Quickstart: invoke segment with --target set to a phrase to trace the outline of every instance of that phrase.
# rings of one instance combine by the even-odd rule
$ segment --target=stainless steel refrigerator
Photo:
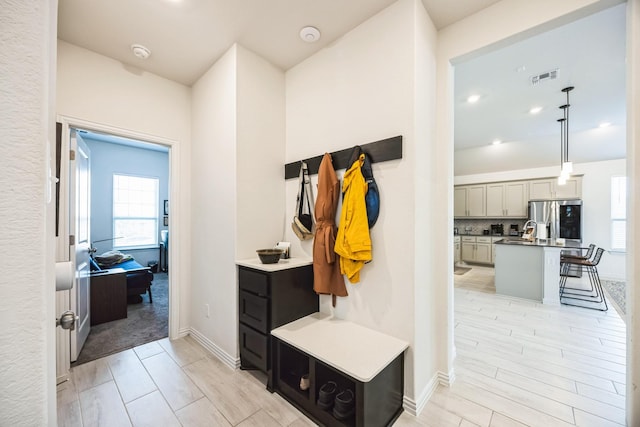
[[[529,201],[529,219],[536,222],[536,224],[547,224],[547,236],[552,239],[563,238],[574,243],[582,243],[582,200],[575,200],[535,200]]]
[[[547,224],[547,237],[553,239],[562,238],[566,240],[569,245],[578,247],[582,246],[582,217],[583,207],[582,200],[574,199],[572,200],[535,200],[529,201],[529,219],[536,222],[536,224]],[[581,250],[565,250],[563,253],[581,255]],[[580,270],[570,271],[571,276],[581,276]]]

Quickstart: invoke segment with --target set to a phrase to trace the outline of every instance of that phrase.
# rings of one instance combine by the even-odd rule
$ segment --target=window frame
[[[114,238],[113,243],[114,250],[140,249],[157,248],[159,244],[159,232],[160,226],[159,217],[160,211],[159,207],[160,187],[160,180],[158,177],[146,176],[124,173],[113,173],[112,180],[112,221],[111,219],[112,234]],[[136,179],[152,181],[155,187],[153,197],[152,195],[153,202],[146,203],[147,208],[153,206],[153,215],[116,215],[116,207],[117,199],[116,192],[122,188],[117,186],[116,180],[119,176],[128,179]],[[122,241],[117,234],[117,221],[149,221],[153,223],[153,232],[146,236],[150,239],[140,244],[134,244],[129,241]],[[132,183],[129,183],[129,192]],[[138,208],[142,207],[138,204]]]
[[[615,175],[611,177],[610,213],[610,233],[611,252],[626,252],[626,234],[627,214],[626,210],[627,190],[627,176]],[[620,226],[621,223],[624,228],[624,240],[623,245],[619,245],[618,240],[614,237],[619,234],[615,232],[616,228]],[[617,195],[618,198],[622,197],[622,202],[614,200]],[[616,190],[616,181],[619,181],[618,185],[618,190]],[[618,209],[616,209],[616,204],[618,204]]]

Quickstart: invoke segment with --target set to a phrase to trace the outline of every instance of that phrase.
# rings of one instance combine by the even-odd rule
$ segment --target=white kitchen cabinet
[[[553,199],[555,182],[555,179],[543,179],[541,180],[533,180],[529,182],[529,200],[548,199]]]
[[[491,183],[486,185],[486,215],[489,217],[501,217],[505,216],[505,183]]]
[[[493,218],[507,217],[518,218],[526,218],[528,214],[527,201],[528,203],[528,182],[524,181],[516,181],[514,182],[501,182],[486,184],[486,216]]]
[[[528,193],[528,182],[524,181],[518,181],[514,182],[509,182],[505,183],[505,195],[504,199],[505,217],[511,217],[528,218],[528,202],[529,198]]]
[[[551,179],[529,180],[529,200],[550,199],[567,199],[580,198],[582,195],[582,176],[571,176],[564,185],[559,185],[556,178]]]
[[[491,242],[491,237],[476,237],[476,245],[475,262],[482,263],[492,263],[492,253],[491,251],[492,247]]]
[[[460,236],[454,236],[454,264],[456,264],[461,261],[461,241]]]
[[[462,236],[461,241],[461,260],[464,261],[471,261],[471,262],[475,261],[475,252],[476,238],[471,236]]]
[[[486,185],[477,185],[473,186],[467,186],[467,208],[469,217],[482,217],[486,215]]]
[[[467,192],[466,187],[454,187],[454,217],[466,217],[467,215],[466,200],[466,196]]]
[[[562,185],[557,184],[557,179],[555,185],[555,193],[554,198],[558,199],[562,199],[581,198],[582,194],[582,176],[573,176],[568,179],[567,180],[566,184]]]
[[[459,186],[454,188],[454,217],[486,217],[486,185],[482,184],[480,185]]]
[[[461,249],[461,257],[462,261],[465,261],[479,263],[485,263],[489,264],[492,263],[491,242],[491,237],[471,236],[462,236]]]

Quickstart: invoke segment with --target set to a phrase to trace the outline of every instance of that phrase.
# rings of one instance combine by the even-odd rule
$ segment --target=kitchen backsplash
[[[462,235],[467,233],[472,234],[483,234],[483,230],[491,230],[491,224],[503,224],[504,235],[508,235],[512,224],[518,226],[518,231],[522,231],[523,227],[527,220],[525,219],[507,219],[503,218],[497,219],[485,218],[487,219],[454,219],[454,227],[458,229],[458,234]],[[471,227],[471,231],[466,231],[465,227]]]

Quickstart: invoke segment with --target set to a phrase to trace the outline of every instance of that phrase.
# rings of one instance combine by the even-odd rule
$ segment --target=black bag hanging
[[[292,228],[295,234],[302,240],[308,240],[313,238],[314,234],[313,234],[315,222],[313,214],[313,199],[311,183],[306,162],[302,161],[299,177],[299,187],[296,205],[296,212],[292,224]]]
[[[369,228],[372,228],[375,224],[378,218],[380,210],[380,199],[379,190],[373,176],[372,167],[369,155],[364,153],[360,146],[356,145],[352,150],[347,168],[347,169],[351,167],[355,161],[359,159],[361,153],[365,154],[365,159],[360,171],[369,187],[365,196],[365,201]]]

